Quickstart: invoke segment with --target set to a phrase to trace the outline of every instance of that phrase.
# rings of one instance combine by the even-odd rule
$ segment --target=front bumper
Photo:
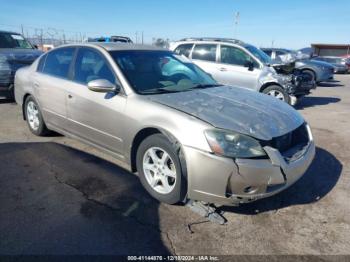
[[[221,157],[189,147],[184,146],[184,152],[187,160],[188,184],[188,198],[194,200],[198,200],[221,205],[237,205],[268,197],[278,193],[292,185],[305,173],[312,162],[315,154],[315,145],[309,130],[310,141],[302,150],[298,152],[292,160],[286,160],[279,151],[273,148],[269,147],[264,148],[270,159],[233,159]]]
[[[332,80],[334,79],[334,69],[328,68],[330,69],[326,68],[328,69],[319,70],[321,71],[317,74],[316,73],[316,78],[317,82],[320,82]]]

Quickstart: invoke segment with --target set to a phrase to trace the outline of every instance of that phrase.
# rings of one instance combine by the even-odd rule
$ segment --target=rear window
[[[180,54],[178,55],[183,55],[187,57],[189,57],[191,51],[193,46],[193,44],[184,44],[179,46],[175,49],[175,53]]]
[[[200,44],[195,46],[192,55],[192,59],[195,59],[209,61],[215,62],[216,60],[216,55],[217,45],[211,44]]]

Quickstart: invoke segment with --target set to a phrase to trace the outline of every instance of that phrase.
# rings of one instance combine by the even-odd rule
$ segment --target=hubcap
[[[33,101],[29,101],[27,105],[27,119],[29,124],[32,129],[36,131],[39,127],[40,123],[39,116],[39,112],[38,108],[34,102]]]
[[[143,159],[143,169],[146,179],[148,183],[152,188],[152,189],[161,194],[167,194],[171,192],[174,188],[176,183],[176,170],[174,162],[168,153],[164,150],[158,147],[150,147],[145,153]]]
[[[286,100],[284,98],[284,97],[283,93],[277,90],[272,90],[267,93],[267,94],[276,98],[282,101]]]

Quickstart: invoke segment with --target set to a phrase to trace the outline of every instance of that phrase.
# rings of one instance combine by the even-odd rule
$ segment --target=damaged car
[[[155,199],[170,204],[190,200],[195,200],[224,205],[237,205],[274,195],[292,185],[306,172],[315,155],[315,146],[309,125],[297,111],[287,104],[269,96],[241,88],[221,85],[187,58],[167,50],[149,46],[108,43],[95,43],[61,46],[43,55],[29,67],[19,69],[15,78],[15,98],[32,133],[39,136],[47,135],[51,130],[78,139],[103,151],[126,163],[132,172],[137,172],[143,186]]]
[[[269,95],[293,105],[297,102],[297,98],[299,98],[309,94],[312,89],[316,88],[315,82],[307,76],[296,70],[281,70],[281,64],[277,65],[278,71],[274,66],[272,60],[264,52],[252,45],[243,42],[239,40],[222,38],[187,38],[179,41],[171,43],[170,48],[178,54],[183,55],[191,59],[193,62],[215,78],[219,83],[247,88],[256,91]]]
[[[333,80],[334,77],[335,69],[333,65],[324,61],[320,61],[310,60],[311,56],[308,55],[301,52],[297,52],[292,50],[280,48],[261,48],[265,53],[270,56],[273,61],[281,61],[283,62],[294,61],[295,68],[300,72],[308,76],[308,78],[317,83]]]
[[[15,72],[21,67],[30,65],[30,64],[43,53],[38,50],[21,35],[14,32],[0,31],[0,96],[4,96],[12,100],[14,99],[14,80]]]

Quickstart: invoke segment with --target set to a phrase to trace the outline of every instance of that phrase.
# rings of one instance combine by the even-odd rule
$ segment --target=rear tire
[[[29,96],[25,101],[24,111],[27,123],[29,128],[32,133],[38,136],[44,136],[48,135],[50,131],[47,128],[44,121],[39,107],[38,104],[34,98],[35,97]]]
[[[15,100],[14,91],[14,89],[12,89],[8,92],[10,93],[5,97],[12,102],[16,101]]]
[[[273,85],[269,86],[262,91],[264,94],[272,96],[276,98],[289,104],[290,104],[290,98],[288,93],[281,87],[277,85]]]
[[[185,199],[187,192],[186,180],[183,175],[183,171],[177,151],[173,144],[162,134],[155,134],[146,138],[140,145],[137,152],[136,161],[137,168],[140,180],[143,186],[151,196],[162,202],[169,204],[175,204]]]

